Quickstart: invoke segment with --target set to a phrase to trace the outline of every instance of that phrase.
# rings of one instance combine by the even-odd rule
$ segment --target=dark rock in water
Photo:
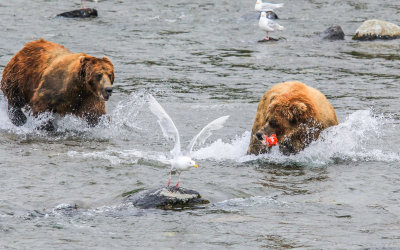
[[[281,40],[278,38],[274,38],[270,37],[269,40],[267,40],[263,39],[258,41],[259,43],[268,42],[273,42]]]
[[[85,9],[80,9],[67,12],[66,12],[56,15],[59,16],[70,18],[90,18],[99,16],[96,9],[88,8],[87,8]]]
[[[279,18],[275,12],[271,11],[266,11],[266,18],[271,19],[279,19]]]
[[[144,191],[134,194],[127,196],[124,201],[126,203],[131,203],[137,207],[146,209],[151,208],[168,209],[175,209],[194,208],[201,204],[207,204],[210,202],[207,200],[202,198],[200,194],[194,190],[190,190],[183,188],[178,188],[174,186],[151,190],[149,191]]]
[[[247,21],[258,20],[260,19],[261,12],[250,12],[252,13],[248,13],[240,17],[243,19]],[[270,19],[279,19],[276,13],[272,11],[267,11],[266,13],[266,17]]]
[[[322,39],[327,40],[344,40],[344,37],[345,35],[341,27],[337,25],[334,25],[325,30],[322,34]]]
[[[356,31],[355,35],[353,36],[353,40],[368,41],[377,39],[381,39],[385,40],[394,39],[400,38],[400,27],[397,25],[392,23],[379,20],[375,19],[371,20],[368,20],[363,23]]]

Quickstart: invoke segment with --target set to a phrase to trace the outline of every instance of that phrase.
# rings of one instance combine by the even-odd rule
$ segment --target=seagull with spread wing
[[[255,10],[258,11],[273,11],[275,9],[283,7],[285,5],[282,3],[277,4],[271,3],[263,3],[262,0],[257,0],[255,6]]]
[[[178,172],[178,181],[175,187],[179,187],[180,181],[180,176],[182,171],[188,170],[192,167],[198,168],[198,165],[191,158],[191,153],[194,145],[198,140],[201,145],[212,134],[211,131],[217,130],[222,128],[224,123],[230,116],[223,116],[211,122],[202,129],[191,141],[185,151],[181,152],[181,148],[180,139],[179,133],[175,125],[172,120],[166,112],[153,96],[149,94],[148,99],[150,110],[153,114],[157,116],[159,124],[165,138],[172,140],[175,142],[174,148],[170,152],[173,158],[170,160],[171,166],[170,175],[169,173],[168,187],[170,184],[172,171],[175,170]]]

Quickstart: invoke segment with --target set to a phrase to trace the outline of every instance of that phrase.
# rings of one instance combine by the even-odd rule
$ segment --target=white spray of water
[[[5,98],[1,95],[0,96],[0,130],[6,130],[18,135],[33,134],[40,134],[40,132],[34,128],[41,126],[39,124],[43,124],[48,120],[54,117],[52,114],[48,113],[43,113],[36,117],[33,117],[31,113],[27,113],[27,121],[25,125],[23,126],[18,127],[13,124],[12,123],[8,116],[7,107],[7,102]]]
[[[27,122],[22,126],[18,127],[12,124],[7,113],[7,100],[0,94],[0,130],[4,130],[19,135],[33,135],[40,136],[49,140],[56,140],[60,138],[74,137],[82,137],[96,139],[107,139],[115,137],[122,138],[130,134],[134,130],[140,129],[136,125],[136,118],[146,101],[144,97],[144,92],[139,92],[137,93],[133,93],[123,100],[118,103],[112,112],[104,116],[102,116],[98,125],[94,127],[90,127],[85,120],[73,115],[67,115],[63,117],[46,112],[39,115],[37,117],[33,116],[31,112],[26,112],[27,118]],[[46,131],[38,129],[40,125],[45,123],[50,120],[54,121],[56,128],[56,132],[57,136],[53,136]]]
[[[250,139],[250,132],[246,131],[231,138],[218,139],[212,143],[193,152],[193,158],[199,160],[231,161],[241,163],[252,161],[259,161],[274,164],[295,164],[309,166],[325,166],[339,161],[368,161],[391,162],[400,161],[400,154],[395,147],[389,148],[391,144],[384,140],[385,131],[396,128],[387,125],[394,121],[381,117],[374,116],[370,110],[355,111],[346,117],[343,122],[322,132],[319,139],[309,145],[306,149],[295,155],[285,156],[280,153],[277,147],[273,147],[270,153],[257,156],[253,155],[247,155],[247,150]],[[101,139],[116,138],[129,141],[135,136],[133,132],[142,130],[137,118],[139,113],[145,108],[146,101],[146,92],[133,93],[119,102],[110,114],[104,117],[98,126],[91,128],[82,119],[72,116],[57,118],[57,130],[62,138],[71,137]],[[104,151],[92,152],[79,152],[71,151],[67,154],[71,157],[79,157],[93,159],[104,159],[113,164],[131,164],[136,163],[140,160],[144,160],[151,165],[168,164],[169,155],[164,152],[160,152],[143,149],[138,149],[133,147],[128,150],[117,148],[109,148]],[[4,97],[0,95],[0,130],[19,135],[31,135],[38,136],[47,140],[58,140],[59,136],[53,138],[44,131],[37,130],[38,125],[52,117],[50,114],[43,114],[38,117],[28,116],[27,123],[20,127],[14,126],[9,119],[7,113],[7,104]]]
[[[297,154],[286,156],[280,153],[278,147],[273,147],[270,153],[259,155],[247,155],[247,151],[250,139],[250,132],[246,131],[241,135],[237,135],[229,141],[217,140],[212,143],[193,152],[193,158],[200,160],[231,161],[238,163],[257,161],[274,164],[294,164],[308,166],[325,166],[339,161],[370,161],[391,162],[400,161],[400,153],[385,148],[385,142],[383,138],[383,129],[388,121],[382,117],[375,117],[370,110],[355,111],[347,117],[345,121],[336,126],[329,128],[322,132],[318,140],[313,142],[302,151]],[[157,161],[166,164],[168,156],[163,152],[131,150],[120,150],[110,149],[105,152],[91,153],[80,153],[79,157],[94,158],[100,157],[104,159],[113,156],[112,164],[131,163],[133,159],[146,159],[152,161]]]
[[[292,163],[300,165],[315,166],[321,166],[331,164],[337,160],[348,161],[377,161],[390,162],[399,161],[400,157],[399,153],[389,152],[383,149],[376,148],[377,145],[384,144],[382,138],[382,129],[386,119],[374,117],[368,109],[363,111],[357,111],[347,117],[345,121],[336,126],[329,128],[322,132],[318,140],[313,142],[301,152],[295,155],[285,156],[279,152],[278,147],[274,147],[270,153],[257,156],[253,155],[246,155],[247,149],[250,139],[250,133],[246,132],[240,137],[236,138],[230,143],[225,143],[219,140],[208,146],[197,151],[195,157],[202,159],[211,159],[218,160],[225,159],[243,162],[258,160],[275,164],[285,164]]]

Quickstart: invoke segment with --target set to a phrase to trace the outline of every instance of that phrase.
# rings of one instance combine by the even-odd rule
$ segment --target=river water
[[[28,1],[16,0],[0,2],[0,66],[1,72],[13,55],[29,41],[41,38],[59,43],[73,51],[109,57],[115,65],[115,92],[107,103],[108,118],[94,128],[89,128],[82,120],[71,116],[58,119],[56,133],[50,134],[34,129],[44,117],[34,118],[29,115],[27,125],[14,127],[7,117],[6,99],[0,94],[0,249],[131,249],[150,248],[207,249],[228,248],[243,249],[266,248],[373,248],[400,247],[400,101],[399,40],[364,42],[351,41],[351,36],[365,19],[377,18],[400,24],[400,5],[398,0],[376,1],[324,1],[314,0],[284,1],[285,7],[276,11],[285,30],[271,34],[280,42],[256,43],[266,35],[259,29],[253,12],[254,2],[249,0],[227,1],[200,0],[196,1],[130,1],[126,0],[87,2],[87,7],[95,7],[99,12],[99,18],[87,20],[57,18],[55,14],[78,8],[80,1],[42,0]],[[316,88],[325,94],[336,110],[340,124],[325,131],[318,140],[297,155],[283,156],[275,148],[269,155],[247,156],[246,152],[259,98],[273,85],[288,80],[298,80]],[[164,164],[173,143],[164,139],[155,117],[149,111],[145,97],[149,92],[157,99],[176,123],[184,146],[207,123],[220,116],[230,115],[228,122],[202,145],[195,146],[194,157],[200,168],[182,173],[182,186],[196,190],[212,203],[201,208],[181,211],[143,210],[122,203],[123,195],[129,192],[158,188],[167,185],[169,166]],[[333,24],[341,25],[346,34],[345,41],[322,41],[318,34]]]

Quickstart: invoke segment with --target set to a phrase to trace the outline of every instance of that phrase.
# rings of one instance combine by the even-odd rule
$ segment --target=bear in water
[[[276,135],[278,145],[281,152],[286,155],[296,153],[302,150],[312,141],[317,139],[322,130],[338,124],[335,110],[323,94],[319,91],[300,82],[284,82],[274,86],[264,94],[259,103],[256,116],[252,130],[248,154],[255,154],[266,153],[268,150],[264,142],[265,139],[272,135]]]
[[[91,125],[96,125],[102,115],[106,114],[105,103],[112,94],[114,78],[114,68],[112,63],[107,57],[97,58],[84,53],[73,53],[64,47],[58,44],[41,39],[30,42],[12,58],[3,71],[3,76],[1,82],[1,89],[8,100],[8,113],[12,123],[18,126],[24,125],[27,119],[22,110],[25,106],[30,107],[34,115],[48,111],[61,115],[72,114],[83,118]],[[44,128],[50,130],[54,129],[53,124],[48,124],[49,126]]]

